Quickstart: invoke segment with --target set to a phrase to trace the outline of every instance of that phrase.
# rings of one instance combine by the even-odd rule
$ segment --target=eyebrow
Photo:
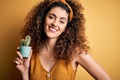
[[[47,15],[54,15],[52,16],[57,17],[54,13],[50,13]],[[65,17],[60,17],[60,19],[68,20],[65,18]]]

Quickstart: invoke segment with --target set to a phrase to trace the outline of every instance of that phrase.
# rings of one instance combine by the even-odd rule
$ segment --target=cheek
[[[63,33],[65,30],[65,28],[63,28],[62,31]]]
[[[47,19],[46,17],[44,24],[44,31],[46,29],[48,24],[49,24]]]
[[[64,32],[66,28],[66,24],[65,26],[62,26],[61,31]]]
[[[44,24],[45,27],[47,24],[47,19],[46,17]]]

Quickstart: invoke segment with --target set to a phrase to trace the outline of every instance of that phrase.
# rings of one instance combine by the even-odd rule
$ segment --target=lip
[[[58,30],[54,27],[50,26],[49,26],[49,30],[54,33]]]

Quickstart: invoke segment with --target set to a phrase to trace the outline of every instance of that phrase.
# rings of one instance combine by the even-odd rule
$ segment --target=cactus
[[[21,46],[29,46],[30,44],[31,38],[28,34],[25,38],[26,39],[21,39]]]

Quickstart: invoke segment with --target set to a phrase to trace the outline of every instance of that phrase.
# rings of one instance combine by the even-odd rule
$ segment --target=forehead
[[[68,18],[68,14],[65,9],[64,9],[60,7],[55,7],[51,8],[51,10],[47,13],[52,13],[60,17],[63,17]]]

